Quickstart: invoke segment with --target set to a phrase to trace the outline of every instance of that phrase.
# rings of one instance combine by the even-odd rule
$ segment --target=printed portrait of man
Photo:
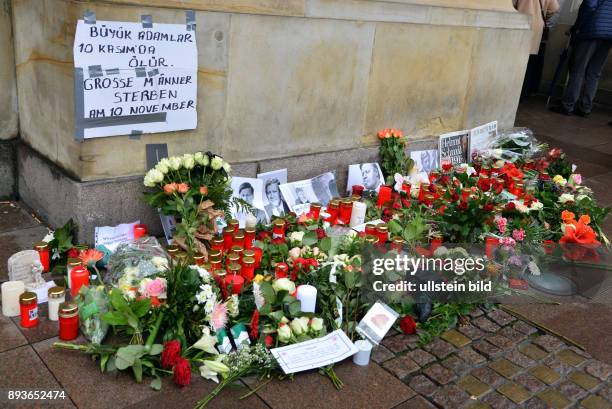
[[[274,216],[281,217],[285,216],[285,214],[289,212],[289,208],[282,198],[280,188],[280,181],[275,178],[271,178],[266,181],[264,188],[264,192],[269,204],[265,206],[265,210],[267,214],[270,219]]]
[[[382,184],[382,182],[378,168],[375,163],[365,163],[360,166],[361,174],[365,190],[378,191],[378,189]]]
[[[252,185],[248,182],[244,182],[239,186],[238,190],[238,194],[240,198],[251,205],[253,205],[254,197],[254,189]],[[254,214],[257,219],[257,223],[267,223],[268,220],[266,214],[263,210],[254,207]]]

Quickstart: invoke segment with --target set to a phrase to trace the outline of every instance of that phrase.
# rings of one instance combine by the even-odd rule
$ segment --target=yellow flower
[[[258,274],[254,277],[253,282],[259,283],[263,281],[264,280],[264,276],[260,274]]]
[[[560,175],[558,174],[553,177],[553,181],[558,185],[565,185],[567,182],[567,180]]]

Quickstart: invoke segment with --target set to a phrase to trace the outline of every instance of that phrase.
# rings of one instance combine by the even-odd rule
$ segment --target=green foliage
[[[414,165],[414,161],[407,156],[405,150],[405,141],[404,137],[392,137],[390,138],[385,138],[380,140],[379,153],[381,160],[380,164],[384,175],[386,175],[386,184],[393,185],[394,176],[397,172],[401,175],[407,175]]]
[[[143,340],[142,336],[143,330],[147,325],[148,320],[146,316],[151,307],[151,303],[150,299],[146,298],[139,300],[128,302],[119,289],[116,288],[109,293],[110,304],[109,311],[105,313],[101,316],[102,320],[112,326],[115,332],[124,333],[133,337],[130,343],[135,344],[143,344]]]

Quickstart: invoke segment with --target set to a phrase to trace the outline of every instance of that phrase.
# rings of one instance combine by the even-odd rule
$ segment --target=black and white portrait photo
[[[326,206],[332,197],[336,197],[339,196],[336,181],[335,175],[335,171],[329,172],[317,176],[311,179],[312,188],[317,199],[316,201],[320,203],[321,205]]]
[[[302,180],[281,185],[280,188],[285,201],[291,210],[297,213],[295,209],[304,209],[310,206],[302,206],[319,201],[313,189],[312,180],[308,179],[306,180]]]
[[[420,172],[424,172],[428,174],[430,171],[435,170],[439,168],[439,156],[437,150],[433,149],[434,150],[428,150],[416,151],[410,152],[410,157],[414,162],[415,166]]]
[[[354,164],[349,166],[349,172],[347,184],[347,191],[350,195],[353,185],[362,185],[366,191],[374,191],[378,192],[380,186],[384,184],[384,177],[381,169],[378,163],[366,163],[362,164]]]
[[[268,218],[264,209],[263,198],[263,193],[264,185],[262,180],[253,178],[233,177],[231,183],[234,198],[237,197],[254,207],[253,213],[256,218],[258,223],[268,223]],[[246,217],[246,213],[238,211],[238,209],[232,209],[232,216],[240,222],[240,226],[244,228],[244,224]]]
[[[287,169],[280,169],[273,171],[257,174],[258,179],[262,180],[264,185],[263,192],[264,209],[268,218],[268,222],[274,217],[283,217],[290,211],[288,206],[281,196],[280,185],[287,183]]]

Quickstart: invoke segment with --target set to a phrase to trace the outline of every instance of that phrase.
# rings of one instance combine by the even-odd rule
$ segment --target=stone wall
[[[0,140],[12,139],[18,135],[17,94],[16,89],[13,38],[11,19],[11,5],[10,0],[0,0],[0,90],[2,90],[0,94]]]
[[[146,143],[167,143],[170,155],[199,150],[218,151],[233,163],[291,158],[299,170],[301,155],[374,147],[377,143],[373,134],[381,127],[399,127],[414,139],[498,119],[503,127],[513,124],[529,47],[528,18],[513,11],[510,0],[398,0],[392,1],[288,0],[146,0],[122,0],[78,2],[66,0],[13,0],[13,13],[21,137],[25,142],[77,180],[88,181],[144,174]],[[87,9],[95,11],[98,20],[139,21],[141,14],[152,14],[154,23],[183,23],[185,8],[195,8],[199,57],[198,82],[198,129],[190,131],[145,135],[139,140],[117,137],[74,142],[73,67],[72,50],[76,22]],[[451,4],[458,8],[435,7],[423,3],[445,6]]]

